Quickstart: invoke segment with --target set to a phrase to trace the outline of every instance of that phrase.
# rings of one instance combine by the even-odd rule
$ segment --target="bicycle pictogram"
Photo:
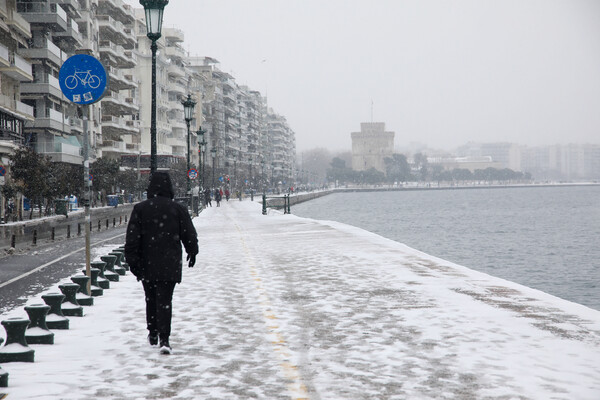
[[[100,78],[96,75],[92,75],[90,70],[84,71],[80,71],[76,70],[73,74],[66,77],[65,80],[65,86],[69,89],[73,89],[77,87],[80,81],[84,87],[88,86],[93,89],[99,88],[101,82]]]

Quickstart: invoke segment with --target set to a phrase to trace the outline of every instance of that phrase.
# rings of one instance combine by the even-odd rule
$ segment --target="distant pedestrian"
[[[226,200],[228,203],[230,196],[230,192],[228,188],[225,189],[225,194]]]
[[[210,190],[207,187],[204,192],[205,203],[207,207],[208,206],[212,207],[211,196]]]
[[[167,172],[153,172],[148,189],[148,199],[134,206],[127,229],[125,249],[125,256],[132,272],[142,283],[145,293],[147,328],[149,332],[148,341],[153,346],[160,343],[160,354],[172,354],[169,339],[171,330],[172,308],[172,297],[176,283],[180,283],[182,279],[182,243],[185,248],[190,267],[194,266],[198,248],[197,234],[186,208],[173,200],[174,193],[170,177]]]
[[[220,203],[222,199],[222,193],[220,189],[215,189],[215,200],[217,204],[217,207],[220,207]]]

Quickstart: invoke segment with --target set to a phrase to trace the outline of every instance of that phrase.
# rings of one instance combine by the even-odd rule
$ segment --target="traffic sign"
[[[89,181],[93,181],[93,175],[91,174],[89,174]]]
[[[6,172],[6,170],[4,166],[5,165],[0,164],[0,176],[5,176]]]
[[[91,104],[101,100],[108,86],[108,76],[104,67],[99,60],[91,56],[83,54],[77,54],[68,58],[63,64],[59,72],[59,83],[62,91],[66,98],[74,103],[81,104]]]
[[[197,178],[198,174],[198,171],[195,169],[190,169],[187,174],[189,178],[189,179],[193,180]]]

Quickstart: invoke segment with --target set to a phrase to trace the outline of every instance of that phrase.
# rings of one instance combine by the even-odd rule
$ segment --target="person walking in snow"
[[[160,343],[160,354],[171,354],[172,349],[169,342],[172,314],[172,298],[175,286],[182,281],[182,243],[185,248],[189,267],[194,266],[198,248],[197,234],[186,208],[173,200],[174,193],[170,176],[165,172],[153,172],[147,191],[148,199],[135,205],[127,228],[125,250],[125,257],[131,271],[142,283],[145,292],[146,316],[149,344],[154,346]]]
[[[215,192],[215,200],[217,204],[217,207],[220,207],[220,203],[222,199],[221,189],[215,189],[214,194]]]
[[[210,190],[207,187],[204,192],[205,204],[208,206],[212,207],[211,196]]]

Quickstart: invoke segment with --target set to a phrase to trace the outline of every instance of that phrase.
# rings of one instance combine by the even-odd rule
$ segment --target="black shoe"
[[[158,345],[158,336],[156,336],[148,335],[148,341],[151,346],[155,346]]]
[[[161,338],[160,345],[160,354],[170,355],[172,353],[172,349],[167,338],[167,340],[162,340]]]

